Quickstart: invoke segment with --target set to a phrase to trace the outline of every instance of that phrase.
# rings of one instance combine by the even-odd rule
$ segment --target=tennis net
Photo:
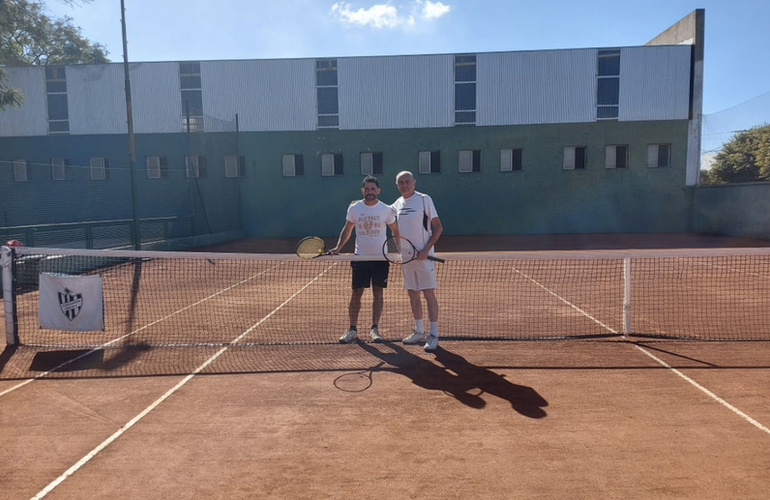
[[[350,262],[357,256],[337,256],[303,260],[292,255],[42,249],[44,248],[3,248],[2,259],[6,336],[8,343],[38,346],[98,347],[136,345],[167,346],[332,343],[347,329],[351,281]],[[443,253],[446,263],[436,264],[440,310],[439,332],[442,339],[550,339],[637,336],[713,340],[770,340],[770,248],[750,249],[610,251],[576,252]],[[101,276],[104,330],[76,331],[40,327],[40,276]],[[391,266],[389,285],[384,294],[384,310],[378,327],[387,341],[396,341],[409,334],[414,324],[398,266]],[[371,320],[371,291],[365,291],[359,317],[359,337],[366,341]],[[72,289],[69,298],[78,296]]]

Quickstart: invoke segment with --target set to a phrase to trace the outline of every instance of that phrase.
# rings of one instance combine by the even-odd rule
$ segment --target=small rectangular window
[[[48,112],[48,116],[49,120],[68,120],[68,103],[66,94],[47,94]]]
[[[206,156],[184,156],[185,166],[185,173],[187,178],[200,178],[205,176],[206,162]]]
[[[318,116],[318,128],[339,128],[339,116],[335,115],[326,115],[324,116]]]
[[[517,149],[501,149],[500,154],[500,171],[515,171],[524,169],[522,161],[523,155],[523,149],[519,148]]]
[[[617,106],[619,102],[619,86],[620,80],[617,78],[602,78],[597,81],[598,86],[597,103],[598,106],[612,105]]]
[[[14,181],[19,182],[24,182],[28,180],[28,173],[27,175],[29,161],[25,160],[13,160],[14,176]]]
[[[608,145],[605,149],[605,168],[628,168],[629,156],[629,149],[628,145]]]
[[[475,83],[457,83],[455,86],[455,111],[472,111],[476,109],[476,84]]]
[[[481,172],[481,150],[461,150],[459,153],[459,172]]]
[[[337,87],[317,87],[318,109],[318,115],[331,115],[338,114],[339,103],[338,98]]]
[[[670,156],[670,144],[649,144],[647,147],[647,166],[651,168],[666,167],[671,167]]]
[[[610,50],[598,50],[598,76],[620,76],[620,50],[616,49]]]
[[[576,147],[565,147],[563,155],[563,169],[567,170],[586,169],[586,146],[578,146]]]
[[[147,163],[147,170],[148,178],[155,179],[164,178],[168,178],[168,166],[166,157],[148,156],[146,161]]]
[[[245,158],[243,155],[239,156],[233,155],[226,155],[225,158],[225,177],[230,178],[245,177]]]
[[[62,158],[51,158],[52,176],[52,180],[59,181],[66,180],[66,168],[69,164],[69,160]]]
[[[283,176],[300,176],[304,175],[304,162],[302,154],[284,154],[282,158]]]
[[[109,178],[109,159],[105,157],[91,157],[90,160],[90,167],[91,179],[96,180],[104,180]]]
[[[440,173],[440,151],[419,151],[419,173],[423,174],[436,173]]]
[[[361,154],[361,175],[382,175],[383,171],[383,152],[365,152]]]
[[[333,154],[328,153],[322,155],[321,159],[322,163],[322,176],[336,176],[343,175],[343,155],[339,153]]]

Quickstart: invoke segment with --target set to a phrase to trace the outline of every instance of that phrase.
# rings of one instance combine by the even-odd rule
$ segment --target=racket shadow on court
[[[460,356],[439,347],[435,353],[437,361],[441,355],[444,361],[441,366],[414,354],[397,343],[386,342],[382,344],[357,343],[363,350],[390,365],[393,369],[380,368],[381,372],[387,370],[409,377],[415,385],[430,390],[439,390],[453,397],[467,406],[478,409],[483,409],[487,403],[483,395],[490,394],[510,401],[514,410],[529,418],[544,418],[546,414],[542,407],[547,406],[547,402],[532,388],[509,383],[504,377],[484,368],[472,364]]]

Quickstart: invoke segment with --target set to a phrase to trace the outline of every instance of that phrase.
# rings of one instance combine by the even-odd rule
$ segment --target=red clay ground
[[[41,493],[52,499],[334,498],[581,499],[766,499],[770,484],[770,342],[705,342],[655,341],[635,343],[615,339],[584,341],[445,342],[434,355],[401,343],[371,344],[236,347],[217,354],[218,348],[154,348],[97,352],[53,373],[43,375],[63,355],[30,348],[7,349],[0,357],[0,497],[25,500]],[[734,245],[719,237],[721,247]]]

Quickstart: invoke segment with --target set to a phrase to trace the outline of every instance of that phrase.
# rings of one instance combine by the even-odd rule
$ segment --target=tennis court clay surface
[[[7,347],[0,357],[0,499],[50,498],[55,499],[308,498],[607,499],[767,499],[770,485],[770,342],[713,342],[609,338],[559,341],[445,341],[435,354],[402,343],[210,347],[150,347],[140,345],[90,351],[24,347]],[[676,246],[767,246],[767,240],[735,240],[684,235]],[[592,248],[658,248],[666,244],[659,239],[632,245],[594,238]],[[531,250],[548,249],[530,240]]]

